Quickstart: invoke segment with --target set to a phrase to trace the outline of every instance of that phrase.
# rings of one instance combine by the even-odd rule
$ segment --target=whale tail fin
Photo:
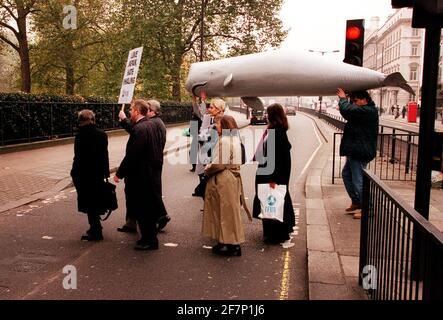
[[[412,88],[408,85],[406,80],[404,78],[400,72],[394,72],[396,73],[389,74],[385,79],[383,82],[383,86],[389,86],[398,87],[402,89],[415,96],[415,93]]]
[[[249,108],[257,110],[264,110],[264,106],[263,102],[260,98],[256,97],[241,97],[242,100],[244,104],[246,104]]]

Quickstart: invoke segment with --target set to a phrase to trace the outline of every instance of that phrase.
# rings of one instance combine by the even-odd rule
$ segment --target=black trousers
[[[139,227],[141,235],[141,239],[140,240],[141,242],[151,244],[158,243],[157,235],[158,233],[156,224],[158,219],[156,215],[153,214],[153,212],[139,212],[141,213],[137,216],[137,220]]]
[[[194,190],[194,193],[204,199],[206,187],[207,182],[208,178],[204,174],[200,174],[199,177],[199,183]]]
[[[96,213],[87,213],[89,225],[90,225],[90,232],[93,233],[101,233],[102,228],[100,220],[100,215]]]

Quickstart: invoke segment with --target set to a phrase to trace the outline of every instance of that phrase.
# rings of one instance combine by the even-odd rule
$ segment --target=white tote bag
[[[258,184],[258,196],[260,203],[261,209],[261,213],[259,214],[259,218],[264,219],[270,219],[277,220],[283,222],[284,203],[287,187],[286,185],[276,185],[275,189],[270,187],[269,183],[265,184]]]

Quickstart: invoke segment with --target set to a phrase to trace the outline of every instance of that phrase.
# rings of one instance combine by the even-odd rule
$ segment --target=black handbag
[[[100,221],[104,221],[108,219],[112,212],[118,208],[118,204],[116,192],[116,186],[108,181],[108,179],[105,180],[103,187],[103,203],[105,211],[106,216]]]

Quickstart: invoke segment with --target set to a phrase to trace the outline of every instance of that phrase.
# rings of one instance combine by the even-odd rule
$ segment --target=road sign
[[[132,100],[135,87],[136,83],[137,76],[139,69],[143,50],[143,46],[130,51],[129,53],[125,71],[122,84],[118,104],[130,104]]]

